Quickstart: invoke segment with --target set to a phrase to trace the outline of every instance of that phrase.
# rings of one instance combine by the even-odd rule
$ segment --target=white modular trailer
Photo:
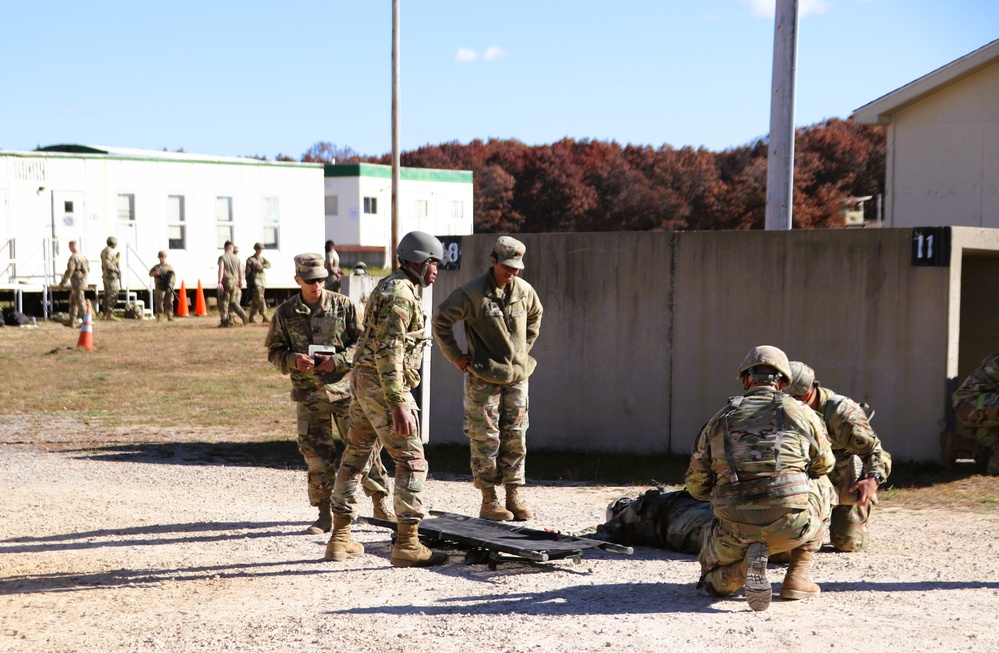
[[[323,250],[323,165],[105,147],[59,145],[28,152],[0,150],[0,287],[21,284],[44,286],[59,282],[69,256],[68,241],[75,240],[91,263],[90,284],[102,288],[99,254],[109,236],[116,236],[121,257],[122,288],[146,288],[149,284],[148,269],[157,262],[157,251],[164,250],[177,274],[177,285],[182,281],[192,290],[200,280],[207,291],[216,287],[218,258],[227,239],[237,244],[241,260],[252,254],[254,242],[263,242],[272,268],[267,275],[269,287],[294,287],[294,254]]]
[[[368,251],[381,260],[365,262],[381,264],[384,268],[390,265],[391,226],[391,166],[361,163],[325,165],[325,215],[326,237],[334,241],[345,263],[354,263],[349,254],[352,247]],[[469,171],[410,168],[405,167],[400,170],[399,209],[399,237],[412,230],[424,231],[439,236],[473,234],[473,173]]]

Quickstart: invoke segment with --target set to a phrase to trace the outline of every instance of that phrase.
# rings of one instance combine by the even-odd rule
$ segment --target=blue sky
[[[226,155],[299,156],[316,141],[331,141],[373,156],[391,151],[391,0],[261,1],[210,0],[157,2],[0,0],[0,59],[3,71],[0,107],[0,149],[26,149],[57,143],[79,143]],[[768,132],[775,0],[401,0],[402,148],[406,149],[453,140],[515,138],[529,144],[550,143],[569,136],[647,145],[702,146],[716,151],[750,142]],[[807,125],[829,117],[848,117],[853,110],[999,37],[999,1],[986,0],[800,0],[796,125]]]

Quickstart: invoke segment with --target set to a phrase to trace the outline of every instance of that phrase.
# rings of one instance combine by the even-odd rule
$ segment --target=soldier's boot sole
[[[753,611],[764,611],[768,609],[772,598],[772,587],[767,577],[768,550],[766,544],[755,542],[749,546],[746,556],[747,565],[746,570],[745,595],[748,603]]]

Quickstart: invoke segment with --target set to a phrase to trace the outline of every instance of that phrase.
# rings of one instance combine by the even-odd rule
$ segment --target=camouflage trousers
[[[828,476],[836,492],[832,505],[831,517],[829,526],[830,540],[835,549],[842,552],[863,551],[869,549],[869,524],[874,506],[870,503],[864,506],[854,505],[850,503],[840,503],[839,497],[848,493],[848,489],[857,481],[852,469],[851,456],[839,451],[837,463]]]
[[[770,553],[774,554],[801,548],[807,551],[817,551],[821,546],[825,528],[829,521],[830,510],[835,498],[835,490],[826,476],[809,480],[808,509],[790,510],[767,524],[759,525],[721,518],[716,514],[710,529],[705,535],[699,556],[702,573],[701,581],[709,585],[719,595],[732,594],[744,586],[746,572],[743,563],[748,547],[755,542],[762,542],[766,544]],[[747,522],[754,522],[752,513],[760,513],[758,509],[744,510]],[[740,512],[732,508],[728,515]]]
[[[260,283],[256,283],[253,287],[250,293],[250,298],[249,319],[252,321],[256,313],[260,314],[265,321],[267,319],[265,297],[265,289],[264,285]]]
[[[246,314],[240,305],[241,290],[235,282],[223,280],[223,291],[218,294],[218,308],[220,315],[221,324],[229,324],[230,320],[230,312],[233,312],[241,318],[246,318]]]
[[[464,378],[464,433],[470,439],[471,467],[475,488],[487,488],[503,484],[523,485],[525,481],[526,435],[529,425],[528,380],[507,384],[495,384],[480,380],[467,373]]]
[[[71,322],[78,317],[82,319],[90,309],[85,297],[86,285],[82,279],[73,278],[70,282],[71,288],[69,296],[69,314]]]
[[[104,277],[103,282],[104,286],[103,307],[103,313],[106,317],[112,315],[115,307],[120,290],[120,283],[117,277],[110,278]]]
[[[331,291],[339,293],[341,290],[341,280],[339,276],[333,274],[329,274],[324,281],[324,288]]]
[[[347,432],[349,427],[349,401],[333,404],[318,394],[308,400],[297,403],[298,448],[304,459],[308,470],[308,489],[310,504],[317,505],[323,501],[330,499],[344,448],[342,434]],[[366,495],[370,496],[376,493],[388,493],[389,484],[387,471],[380,458],[381,447],[373,447],[369,453],[369,458],[362,467],[362,484]],[[335,421],[336,431],[332,428]]]
[[[418,426],[410,436],[397,435],[393,429],[392,408],[386,403],[378,372],[374,368],[356,367],[351,374],[350,427],[347,444],[336,479],[332,499],[333,511],[339,515],[356,516],[355,495],[358,481],[375,446],[380,443],[395,461],[394,510],[400,523],[418,523],[424,516],[422,498],[428,467],[419,430],[416,401],[409,394],[406,406],[413,411]]]
[[[173,308],[174,304],[174,293],[173,289],[164,289],[154,288],[154,308],[157,315],[172,315],[174,312]]]

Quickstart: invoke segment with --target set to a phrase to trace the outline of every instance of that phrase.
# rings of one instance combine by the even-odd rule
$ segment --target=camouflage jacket
[[[823,424],[815,412],[789,395],[778,392],[771,386],[755,386],[739,397],[735,397],[702,428],[694,444],[686,477],[686,489],[697,499],[709,501],[726,485],[763,483],[799,472],[813,479],[828,474],[833,468],[835,461]],[[763,507],[785,506],[803,509],[807,504],[807,485],[802,489],[799,484],[798,492],[788,496],[769,496],[765,494],[745,503]]]
[[[369,297],[365,311],[364,331],[359,341],[354,359],[354,366],[372,368],[378,372],[386,403],[393,407],[411,404],[409,391],[418,385],[424,350],[431,343],[426,334],[425,316],[422,310],[422,302],[415,285],[403,272],[397,271],[379,282]]]
[[[953,404],[955,410],[963,401],[970,401],[980,408],[985,405],[999,404],[999,387],[999,352],[990,355],[984,359],[979,367],[970,374],[952,396]]]
[[[229,282],[234,284],[241,281],[240,274],[242,267],[239,259],[235,254],[229,253],[225,253],[219,257],[218,262],[222,270],[222,278],[223,282]]]
[[[101,261],[103,278],[108,279],[114,279],[118,278],[120,274],[120,270],[116,252],[110,246],[106,246],[101,252],[100,257]]]
[[[879,473],[883,482],[891,472],[891,456],[883,450],[880,440],[872,428],[866,414],[859,404],[849,398],[835,393],[829,389],[821,386],[817,388],[818,395],[816,411],[824,421],[833,451],[838,459],[852,455],[860,457],[864,464],[863,477],[868,477],[871,472]]]
[[[262,256],[254,255],[246,259],[244,276],[248,286],[260,285],[264,285],[266,281],[264,270],[271,267],[270,262]]]
[[[73,281],[86,286],[89,272],[89,262],[83,254],[78,252],[71,255],[68,260],[67,268],[61,281],[60,285],[64,285],[69,281]]]
[[[175,282],[175,272],[171,265],[164,263],[153,265],[149,272],[149,276],[153,278],[156,289],[164,291],[173,289]]]
[[[435,310],[433,318],[433,333],[445,356],[453,363],[463,355],[454,337],[453,324],[463,320],[470,361],[467,371],[474,377],[492,383],[515,383],[530,377],[536,366],[536,361],[529,354],[540,331],[543,308],[536,292],[529,283],[518,277],[513,278],[505,290],[496,286],[491,269],[454,290]]]
[[[291,397],[293,401],[301,402],[318,393],[325,393],[331,402],[349,397],[348,380],[357,341],[361,332],[359,317],[354,303],[348,297],[328,291],[322,291],[317,308],[313,311],[302,300],[301,293],[283,302],[275,311],[265,342],[268,350],[268,360],[284,374],[290,374],[292,385]],[[309,345],[329,345],[338,351],[334,356],[335,371],[331,373],[319,372],[313,369],[301,371],[294,367],[295,354],[309,352]]]

